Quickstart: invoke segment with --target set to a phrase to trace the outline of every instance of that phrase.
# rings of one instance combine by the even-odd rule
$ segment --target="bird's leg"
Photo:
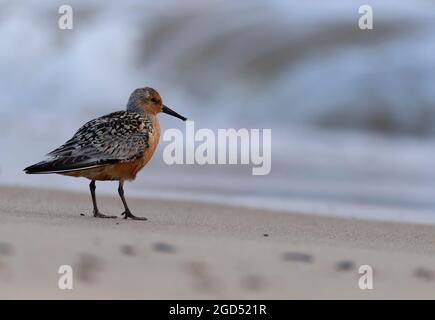
[[[95,180],[92,180],[89,186],[90,188],[92,198],[93,206],[93,211],[94,217],[103,218],[116,218],[116,216],[111,216],[105,215],[99,212],[97,205],[95,191],[96,187],[95,182]]]
[[[124,180],[120,180],[119,183],[118,192],[121,199],[123,203],[125,211],[121,214],[124,216],[124,219],[130,218],[134,220],[142,220],[144,221],[148,219],[144,217],[137,217],[133,215],[128,207],[127,203],[124,196],[123,181]]]

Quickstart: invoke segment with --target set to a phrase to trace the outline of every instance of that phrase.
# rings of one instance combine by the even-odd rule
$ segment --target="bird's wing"
[[[137,113],[123,111],[113,113],[90,121],[81,127],[70,140],[47,155],[51,158],[47,160],[25,169],[28,173],[45,172],[62,172],[74,170],[78,170],[110,164],[132,161],[138,159],[149,146],[148,141],[153,129],[151,121],[147,116],[143,116]]]

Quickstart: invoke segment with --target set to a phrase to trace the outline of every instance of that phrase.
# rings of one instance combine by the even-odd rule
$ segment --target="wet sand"
[[[435,298],[435,226],[416,225],[321,217],[296,213],[288,214],[207,204],[159,200],[129,199],[131,209],[137,215],[145,216],[150,220],[144,221],[94,219],[91,215],[91,201],[88,194],[45,190],[1,187],[0,192],[0,298],[109,299],[209,299],[294,299],[337,298],[342,299]],[[123,209],[115,191],[112,197],[98,197],[102,213],[119,215]],[[359,276],[358,269],[361,265],[370,265],[373,269],[373,290],[361,290],[358,285]],[[60,265],[71,265],[73,272],[73,290],[59,290],[58,285]]]

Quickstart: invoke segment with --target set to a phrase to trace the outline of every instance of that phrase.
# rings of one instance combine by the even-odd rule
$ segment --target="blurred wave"
[[[158,2],[125,1],[121,7],[116,1],[103,2],[73,1],[75,30],[63,32],[57,28],[57,8],[63,1],[36,1],[24,2],[6,1],[3,5],[0,29],[3,49],[0,54],[0,86],[4,88],[0,101],[3,123],[16,125],[14,117],[16,107],[48,115],[73,110],[76,116],[93,115],[124,106],[131,89],[141,85],[151,85],[160,89],[166,99],[207,124],[223,125],[245,123],[252,125],[303,125],[321,128],[341,128],[416,135],[432,135],[434,131],[435,107],[435,59],[435,3],[427,1],[371,1],[374,9],[375,31],[360,31],[357,26],[359,1],[329,1],[326,5],[309,1],[169,1]]]

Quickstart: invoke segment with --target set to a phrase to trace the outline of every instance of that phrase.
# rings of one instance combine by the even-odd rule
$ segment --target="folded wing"
[[[90,121],[81,127],[70,140],[58,148],[48,154],[49,159],[40,162],[25,169],[25,173],[57,173],[81,170],[112,164],[133,161],[141,157],[144,152],[148,147],[149,134],[152,133],[152,126],[149,118],[133,112],[122,111],[113,113]]]

